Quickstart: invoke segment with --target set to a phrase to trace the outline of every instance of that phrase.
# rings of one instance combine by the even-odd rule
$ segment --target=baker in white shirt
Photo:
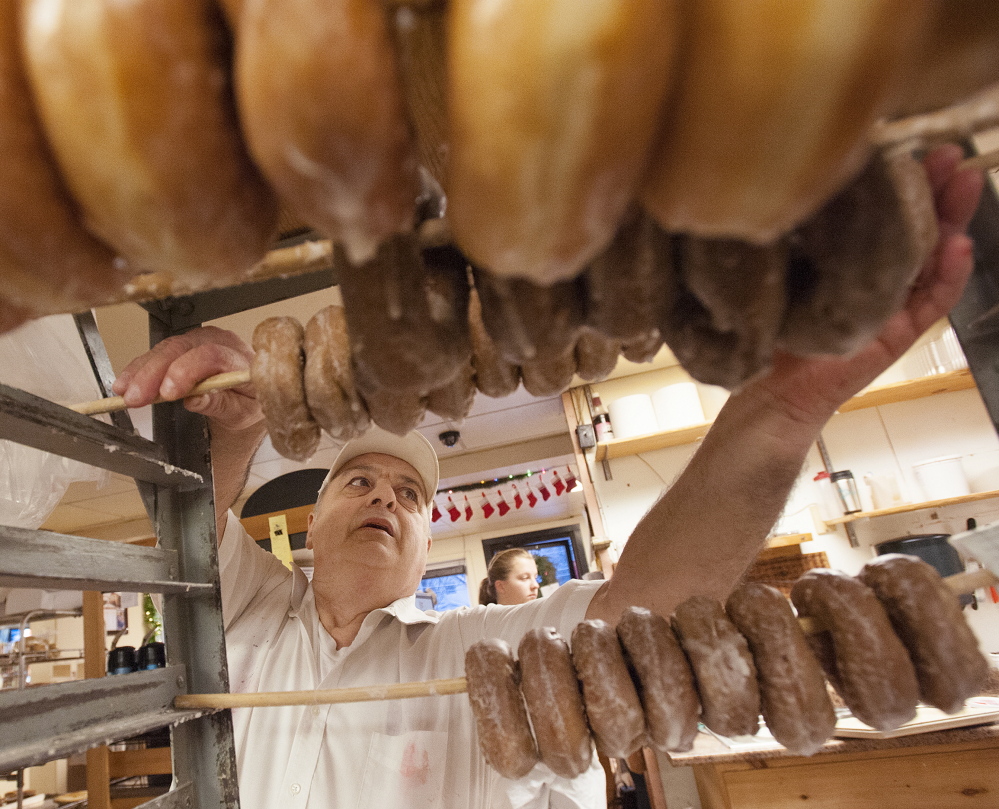
[[[850,358],[776,357],[774,371],[731,396],[685,470],[632,532],[612,578],[605,582],[576,582],[559,588],[552,597],[510,608],[478,607],[443,615],[418,611],[413,600],[430,544],[428,505],[437,485],[436,461],[415,436],[387,444],[355,443],[342,455],[310,521],[309,541],[317,559],[312,584],[255,547],[226,508],[236,500],[264,428],[252,386],[190,398],[185,406],[210,420],[230,675],[232,691],[299,689],[387,683],[461,675],[465,648],[481,637],[500,636],[514,644],[528,627],[551,625],[567,636],[583,617],[615,621],[628,605],[637,604],[666,615],[693,593],[724,598],[759,551],[782,508],[809,449],[839,405],[870,383],[958,301],[973,265],[971,242],[964,234],[982,186],[981,172],[956,170],[961,150],[948,146],[929,154],[925,163],[936,194],[941,239],[915,284],[904,310],[895,315],[871,344]],[[234,710],[241,802],[248,809],[277,807],[440,807],[474,809],[488,806],[497,777],[478,755],[467,697],[455,696],[339,706]],[[248,368],[253,352],[234,334],[207,326],[163,342],[128,366],[114,385],[129,407],[184,397],[198,381],[217,373]]]

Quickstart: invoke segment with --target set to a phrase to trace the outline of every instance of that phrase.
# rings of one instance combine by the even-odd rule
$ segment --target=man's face
[[[324,570],[369,568],[374,569],[381,585],[390,585],[399,598],[415,591],[424,571],[430,540],[428,502],[432,493],[426,493],[420,476],[409,463],[390,455],[371,453],[359,456],[346,464],[334,477],[310,518],[307,545],[315,553],[315,576],[321,580]]]

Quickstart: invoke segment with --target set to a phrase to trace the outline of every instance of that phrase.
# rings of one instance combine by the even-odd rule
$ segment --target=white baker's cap
[[[418,473],[425,487],[428,505],[436,493],[439,480],[439,463],[432,445],[423,435],[416,431],[412,431],[403,437],[372,424],[365,433],[347,442],[336,457],[317,495],[317,504],[329,483],[348,462],[364,454],[377,453],[396,457],[410,464]]]

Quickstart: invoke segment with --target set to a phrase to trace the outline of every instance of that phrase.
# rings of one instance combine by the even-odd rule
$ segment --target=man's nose
[[[381,503],[387,507],[394,506],[396,499],[395,491],[388,480],[380,478],[374,482],[370,496],[372,504]]]

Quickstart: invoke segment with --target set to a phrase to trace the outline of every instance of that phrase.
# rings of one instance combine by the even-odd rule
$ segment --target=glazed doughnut
[[[245,0],[236,34],[236,87],[244,134],[255,160],[290,210],[303,221],[345,246],[352,261],[357,264],[373,259],[378,245],[392,234],[412,230],[414,202],[419,192],[415,152],[405,109],[387,11],[381,3],[357,0]]]
[[[903,306],[911,284],[937,243],[937,222],[932,191],[921,164],[908,154],[880,151],[874,156],[860,176],[826,204],[793,235],[792,246],[795,253],[790,280],[791,292],[787,315],[778,339],[782,348],[795,354],[851,353],[873,338],[888,318]]]
[[[487,14],[476,0],[455,0],[449,4],[448,33],[449,113],[451,117],[451,158],[448,187],[449,214],[458,244],[472,261],[505,278],[518,277],[545,285],[574,277],[610,241],[620,219],[634,195],[659,130],[661,113],[671,84],[680,17],[676,3],[659,0],[611,0],[583,14],[572,0],[520,0],[490,5]]]
[[[575,362],[575,373],[585,381],[597,381],[605,379],[615,368],[621,351],[621,341],[606,337],[601,333],[589,327],[584,326],[581,330],[574,350]]]
[[[124,4],[98,0],[26,0],[22,22],[27,68],[45,131],[59,168],[89,227],[139,270],[165,272],[196,283],[220,277],[237,277],[263,258],[277,229],[277,203],[243,147],[229,80],[229,37],[220,11],[211,0],[133,0]]]
[[[417,427],[427,413],[427,397],[419,393],[408,390],[390,390],[380,386],[369,376],[364,367],[354,366],[356,388],[362,399],[371,420],[380,427],[401,436],[405,435]]]
[[[981,693],[989,674],[989,663],[979,649],[977,639],[965,620],[958,597],[943,582],[935,569],[919,557],[897,554],[885,554],[865,564],[858,575],[859,580],[872,589],[886,610],[895,632],[902,640],[914,665],[922,700],[947,713],[954,713],[961,709],[966,699]]]
[[[836,723],[836,715],[828,694],[822,670],[812,653],[805,635],[787,599],[775,588],[759,583],[746,583],[736,588],[726,601],[726,613],[748,642],[757,671],[763,717],[773,737],[790,751],[798,755],[813,755],[832,734]]]
[[[626,758],[646,742],[645,721],[641,703],[625,662],[618,637],[613,627],[599,619],[584,621],[576,626],[571,638],[572,659],[582,690],[586,713],[597,749],[609,758]]]
[[[567,644],[552,627],[531,629],[523,637],[518,648],[518,656],[521,669],[521,688],[531,720],[542,762],[558,775],[567,778],[575,778],[586,770],[592,758],[592,746],[576,674]]]
[[[525,280],[501,278],[476,267],[473,271],[475,286],[479,293],[483,321],[488,332],[505,360],[520,365],[537,358],[553,360],[573,351],[583,322],[583,292],[580,280],[558,282],[550,286],[540,286]]]
[[[471,351],[468,329],[468,284],[465,260],[452,247],[426,251],[426,264],[415,234],[400,234],[390,238],[379,247],[376,258],[362,266],[351,266],[339,244],[333,252],[345,309],[355,365],[364,369],[367,383],[361,393],[366,394],[377,388],[425,396],[430,391],[448,383],[469,360]]]
[[[702,722],[714,732],[731,737],[755,734],[759,728],[760,698],[755,666],[746,641],[727,617],[720,603],[706,596],[692,596],[679,606],[672,617],[673,627],[690,662],[702,708]]]
[[[830,646],[833,668],[826,668],[826,675],[853,714],[863,722],[878,730],[893,730],[914,717],[919,693],[915,672],[905,647],[895,634],[884,608],[873,591],[857,579],[840,572],[828,569],[814,569],[808,571],[793,584],[791,598],[799,616],[816,618],[828,630],[809,637],[810,642]],[[823,666],[829,666],[827,653],[816,654]]]
[[[428,410],[444,419],[452,421],[461,421],[468,415],[473,405],[476,391],[475,370],[470,360],[448,384],[432,391],[427,395],[426,405]]]
[[[694,379],[703,383],[733,389],[765,371],[770,365],[775,328],[767,329],[768,325],[775,325],[772,311],[767,310],[767,292],[771,298],[779,298],[779,293],[772,288],[755,289],[747,294],[749,301],[756,297],[759,303],[754,307],[755,323],[749,317],[734,330],[723,330],[718,327],[711,311],[688,287],[683,266],[685,259],[683,246],[695,243],[682,237],[674,237],[675,253],[673,261],[662,268],[664,282],[667,286],[667,308],[660,325],[663,338],[682,366]],[[773,273],[774,256],[770,256],[757,263],[758,274]],[[770,253],[770,248],[759,248],[761,253]],[[746,279],[753,278],[747,265]]]
[[[915,72],[908,87],[905,99],[897,114],[903,116],[937,110],[951,105],[999,81],[999,6],[991,0],[949,0],[940,4],[924,45],[918,55]]]
[[[110,249],[92,236],[79,222],[75,205],[56,170],[37,116],[21,57],[19,39],[19,4],[14,0],[1,0],[0,5],[0,155],[0,271],[6,303],[0,323],[0,332],[9,330],[35,314],[61,310],[78,310],[106,301],[128,277],[127,267]]]
[[[337,443],[343,443],[367,430],[370,420],[364,405],[356,391],[352,366],[350,344],[343,307],[329,306],[316,313],[306,325],[304,339],[305,364],[304,371],[304,385],[307,404],[314,419]]]
[[[689,664],[668,622],[661,616],[639,607],[630,607],[623,614],[617,626],[617,631],[628,663],[637,676],[638,688],[644,712],[649,741],[655,748],[665,751],[686,751],[691,749],[696,736],[700,706]]]
[[[936,4],[930,0],[875,0],[859,6],[826,0],[790,7],[782,0],[749,3],[709,0],[685,6],[684,59],[664,133],[651,166],[643,196],[645,206],[666,230],[710,237],[739,238],[765,245],[802,222],[861,167],[869,151],[867,136],[872,125],[897,107],[900,86],[909,76],[912,60]]]
[[[292,317],[271,317],[258,324],[253,332],[252,343],[255,353],[251,368],[252,380],[265,417],[267,427],[273,446],[283,456],[300,462],[312,457],[320,438],[320,427],[312,417],[307,405],[303,379],[305,361],[303,353],[304,331],[300,323]]]
[[[445,24],[446,10],[443,3],[434,1],[418,7],[411,3],[395,10],[393,30],[400,68],[401,85],[409,118],[413,125],[420,165],[432,175],[442,186],[446,184],[449,148],[448,121],[446,105],[447,80],[445,55],[447,50]]]
[[[500,639],[486,639],[477,642],[468,649],[465,656],[465,670],[468,683],[468,696],[475,719],[480,748],[487,762],[505,778],[516,779],[525,776],[540,759],[519,687],[521,672],[508,643]]]
[[[609,246],[588,265],[584,273],[586,324],[604,335],[621,341],[626,358],[634,362],[650,362],[662,345],[660,324],[666,310],[668,285],[662,268],[669,266],[673,260],[670,237],[649,218],[636,209],[630,212]]]
[[[533,396],[544,398],[558,395],[570,386],[577,367],[574,348],[555,356],[540,355],[531,360],[525,360],[520,369],[524,389]]]
[[[500,397],[509,395],[516,390],[520,382],[520,373],[519,366],[508,361],[504,358],[488,332],[482,319],[482,308],[477,289],[472,287],[469,300],[469,329],[472,348],[472,361],[475,371],[475,382],[478,390],[490,397]]]

